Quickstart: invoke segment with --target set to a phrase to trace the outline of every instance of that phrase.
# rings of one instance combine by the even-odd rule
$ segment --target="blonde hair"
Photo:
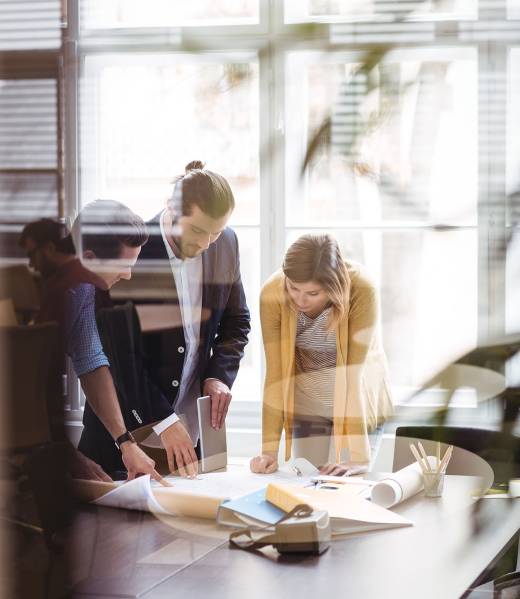
[[[300,237],[290,246],[285,255],[282,268],[286,278],[296,283],[306,283],[312,281],[320,285],[328,295],[332,308],[331,314],[328,324],[329,330],[333,330],[347,314],[349,308],[350,280],[346,266],[336,239],[329,234],[317,235],[306,234]],[[286,295],[290,306],[295,309],[293,304],[287,292],[287,288],[285,285]]]

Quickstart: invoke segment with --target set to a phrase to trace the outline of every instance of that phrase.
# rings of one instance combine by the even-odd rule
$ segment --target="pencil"
[[[419,449],[426,465],[426,468],[427,472],[432,472],[429,462],[428,457],[421,442],[419,440],[418,445]]]
[[[436,445],[436,472],[439,473],[440,471],[440,461],[441,463],[440,453],[441,451],[440,442],[437,442]]]
[[[423,473],[427,472],[424,466],[421,458],[417,450],[414,445],[411,442],[409,445],[411,451],[413,455],[420,467]]]
[[[439,470],[440,473],[444,473],[451,458],[451,455],[453,450],[453,446],[451,444],[447,449],[442,459]]]

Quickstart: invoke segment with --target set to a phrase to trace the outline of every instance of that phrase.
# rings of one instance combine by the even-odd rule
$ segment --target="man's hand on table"
[[[253,473],[266,474],[270,474],[276,472],[278,469],[278,464],[277,460],[273,455],[267,454],[262,454],[251,459],[250,464],[250,468]]]
[[[74,450],[72,455],[71,472],[72,477],[78,479],[99,481],[108,482],[113,482],[109,475],[95,462],[87,457],[78,450]]]
[[[166,428],[160,435],[161,441],[166,451],[167,455],[169,469],[173,474],[176,465],[180,475],[184,477],[188,476],[195,477],[198,472],[198,460],[189,434],[182,422],[178,421]]]
[[[155,469],[155,463],[135,442],[129,441],[124,441],[120,446],[122,460],[128,472],[127,480],[129,481],[142,474],[149,474],[155,481],[164,482],[160,474]]]
[[[205,381],[203,387],[203,395],[211,397],[211,426],[216,430],[221,428],[224,424],[228,409],[232,396],[229,387],[219,380],[218,379],[210,378]]]

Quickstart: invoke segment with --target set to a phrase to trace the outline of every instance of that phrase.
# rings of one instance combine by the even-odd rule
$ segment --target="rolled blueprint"
[[[372,487],[371,494],[371,501],[385,508],[389,508],[407,499],[423,490],[424,486],[422,471],[416,461],[414,463],[396,472],[389,475]],[[436,464],[436,458],[433,456],[427,456],[431,470],[435,470]]]

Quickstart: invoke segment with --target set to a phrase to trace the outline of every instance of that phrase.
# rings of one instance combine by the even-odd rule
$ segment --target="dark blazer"
[[[203,282],[202,297],[202,314],[198,355],[198,373],[201,384],[206,378],[217,378],[231,388],[236,377],[250,330],[250,317],[241,280],[238,241],[233,229],[226,228],[219,237],[202,255]],[[173,325],[164,330],[144,335],[144,351],[148,371],[166,397],[175,406],[182,376],[186,343],[182,326]],[[180,312],[174,278],[170,267],[168,255],[160,230],[160,214],[147,223],[150,235],[149,241],[141,250],[137,268],[148,272],[154,268],[160,268],[171,292],[171,296],[161,301],[170,303]],[[187,407],[182,405],[181,413]],[[177,322],[181,322],[180,313]]]
[[[143,425],[164,419],[172,413],[171,405],[151,379],[144,365],[141,331],[137,314],[134,305],[129,302],[124,305],[99,309],[96,315],[97,325],[104,351],[110,363],[110,369],[124,420],[128,430],[133,430]],[[84,426],[78,448],[83,453],[103,467],[106,472],[110,474],[124,469],[120,452],[116,447],[112,437],[87,403],[85,407],[83,421]]]

